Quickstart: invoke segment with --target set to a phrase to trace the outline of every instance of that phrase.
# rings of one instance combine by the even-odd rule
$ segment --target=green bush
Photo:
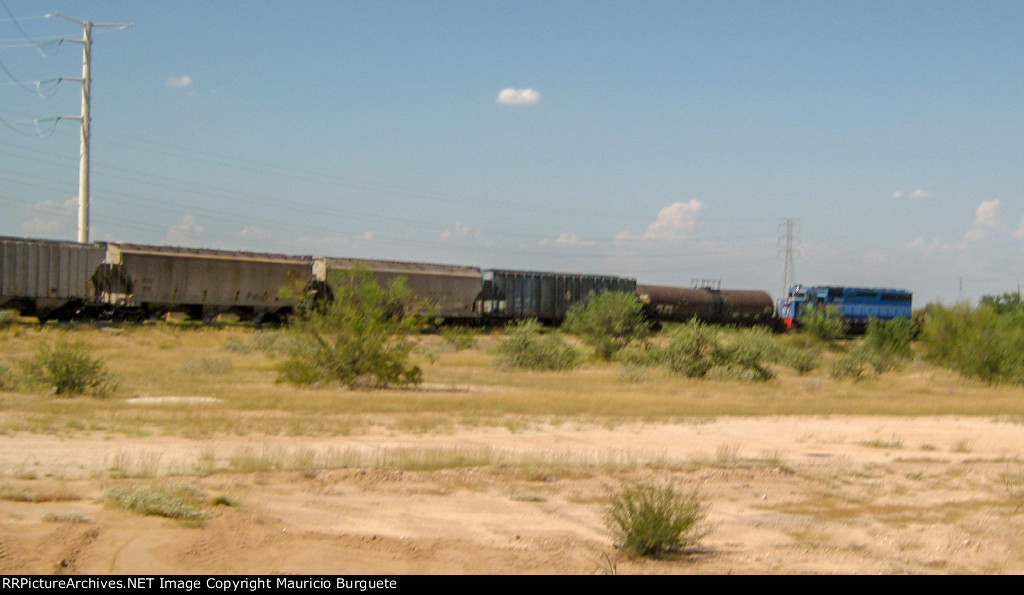
[[[718,329],[698,321],[693,320],[672,330],[667,345],[659,356],[671,372],[691,378],[701,378],[709,376],[724,379],[736,379],[750,381],[766,381],[775,378],[777,374],[768,364],[778,357],[779,351],[775,338],[768,329],[760,328],[740,329],[731,334],[727,342],[720,342]]]
[[[814,337],[821,342],[830,343],[846,336],[849,330],[848,324],[842,318],[839,306],[831,305],[823,309],[819,307],[805,306],[802,310],[798,320],[800,329]]]
[[[862,350],[854,350],[839,357],[833,360],[829,368],[829,373],[832,378],[838,380],[848,379],[858,381],[866,378],[869,374],[869,370],[870,360]]]
[[[624,484],[611,493],[605,516],[606,523],[620,547],[629,555],[639,557],[658,557],[693,546],[710,532],[705,523],[707,508],[700,500],[696,491],[680,492],[673,485],[639,481]]]
[[[19,313],[14,310],[0,310],[0,330],[6,329],[19,319]]]
[[[15,376],[12,370],[6,366],[0,364],[0,390],[10,390],[14,388],[15,384]]]
[[[895,318],[887,321],[871,318],[868,323],[864,344],[869,358],[878,372],[899,369],[913,357],[911,343],[916,336],[918,329],[916,323],[909,319],[901,318]]]
[[[746,379],[756,381],[767,381],[775,378],[777,373],[767,364],[778,358],[780,352],[774,336],[768,329],[761,327],[738,330],[728,343],[720,345],[715,353],[716,369],[720,368],[719,377]]]
[[[574,304],[569,310],[562,326],[566,331],[578,335],[589,345],[593,347],[598,358],[609,362],[615,354],[633,341],[646,338],[651,332],[643,311],[643,307],[634,293],[607,291],[590,295],[586,302]]]
[[[286,350],[287,358],[279,367],[279,380],[301,385],[321,385],[337,381],[349,387],[379,388],[388,386],[417,384],[422,381],[422,369],[411,362],[411,352],[415,345],[411,335],[423,330],[430,319],[419,305],[412,303],[409,290],[402,279],[383,289],[366,269],[353,269],[343,278],[335,289],[335,300],[311,305],[294,316],[284,332],[289,339],[279,347]],[[276,346],[280,338],[275,338],[273,342]]]
[[[664,351],[663,359],[668,369],[674,373],[683,375],[689,378],[704,378],[715,364],[715,357],[720,348],[720,344],[717,338],[717,330],[695,319],[678,327],[671,332],[668,344]]]
[[[117,389],[117,380],[106,368],[102,360],[91,356],[87,347],[83,343],[60,341],[53,348],[45,344],[41,345],[34,357],[20,363],[24,376],[30,384],[44,387],[57,395],[88,395],[100,397],[108,396]]]
[[[459,351],[473,348],[476,344],[476,334],[473,329],[463,326],[447,326],[441,329],[440,333],[445,345],[456,351]]]
[[[818,350],[807,348],[797,348],[793,347],[782,352],[781,361],[786,365],[792,368],[801,376],[805,375],[821,366],[821,355]]]
[[[536,320],[527,320],[507,326],[508,337],[499,344],[496,350],[495,364],[500,367],[550,371],[561,371],[573,369],[580,363],[580,353],[565,341],[558,333],[543,333],[541,325]]]
[[[1024,385],[1024,314],[1015,309],[1000,309],[990,305],[973,308],[967,304],[960,304],[952,307],[930,304],[926,310],[919,342],[925,359],[934,363],[957,371],[965,376],[979,379],[986,382],[1007,382]]]

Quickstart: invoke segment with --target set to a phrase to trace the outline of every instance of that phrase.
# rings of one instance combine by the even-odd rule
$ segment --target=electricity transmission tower
[[[785,260],[783,276],[783,286],[781,295],[785,296],[789,288],[796,284],[795,264],[796,248],[795,244],[799,241],[795,234],[797,227],[797,218],[789,218],[779,225],[780,231],[785,226],[785,236],[779,240],[784,240],[784,249]]]

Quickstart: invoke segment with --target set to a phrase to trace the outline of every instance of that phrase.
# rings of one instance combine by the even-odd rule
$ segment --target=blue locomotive
[[[910,319],[912,314],[912,292],[900,289],[795,285],[789,289],[786,296],[779,300],[777,314],[780,321],[788,329],[799,323],[799,317],[805,309],[825,308],[835,306],[843,320],[849,324],[852,330],[863,330],[871,318],[886,320],[897,318]]]

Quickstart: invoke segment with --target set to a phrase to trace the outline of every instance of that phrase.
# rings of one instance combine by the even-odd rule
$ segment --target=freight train
[[[522,319],[537,319],[548,324],[559,324],[572,306],[598,291],[621,291],[635,293],[653,322],[684,322],[694,318],[711,324],[775,325],[778,321],[771,295],[761,290],[730,290],[708,283],[697,283],[688,288],[637,284],[635,278],[585,274],[487,269],[470,266],[199,249],[116,242],[76,243],[48,240],[0,237],[0,309],[14,309],[25,316],[36,316],[40,321],[87,319],[141,320],[179,311],[194,319],[208,320],[220,314],[231,314],[249,321],[283,321],[299,306],[296,293],[281,292],[282,288],[307,287],[328,293],[353,267],[365,268],[384,286],[401,276],[415,298],[434,304],[437,316],[449,322],[468,324],[500,324]]]

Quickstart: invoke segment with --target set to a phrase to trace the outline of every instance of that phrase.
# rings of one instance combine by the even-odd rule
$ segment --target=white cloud
[[[1000,200],[997,199],[992,201],[983,201],[976,211],[976,215],[975,224],[981,227],[997,227],[996,215],[1000,206]]]
[[[1012,234],[1013,237],[1018,238],[1024,238],[1024,216],[1022,216],[1019,227]]]
[[[179,88],[184,88],[190,86],[193,82],[189,75],[183,75],[178,77],[168,77],[166,80],[166,85],[170,87]]]
[[[902,190],[897,190],[891,195],[895,199],[900,199],[905,197],[912,200],[926,200],[934,197],[934,193],[921,188],[919,188],[907,193]]]
[[[676,202],[660,210],[654,222],[650,224],[643,237],[647,239],[669,239],[685,237],[684,232],[694,229],[697,222],[697,216],[703,205],[699,200],[694,199],[688,202]]]
[[[590,245],[594,242],[584,240],[580,238],[575,234],[567,234],[563,233],[554,239],[544,239],[539,242],[540,245]]]
[[[182,223],[170,227],[167,234],[167,241],[173,244],[184,244],[201,235],[204,229],[202,226],[196,223],[194,216],[190,215],[183,216]]]
[[[454,237],[464,237],[468,236],[472,233],[476,237],[480,237],[481,233],[480,230],[473,232],[472,228],[457,221],[453,229],[445,229],[440,235],[441,239],[448,239]]]
[[[245,227],[238,235],[244,239],[261,240],[266,240],[271,238],[271,234],[263,229],[256,227]]]
[[[34,218],[24,222],[21,225],[22,232],[32,235],[42,235],[58,231],[62,227],[61,222],[57,219]]]
[[[521,89],[505,88],[497,95],[497,102],[506,105],[516,105],[520,106],[533,105],[539,102],[541,97],[539,92],[529,88],[525,89]]]

